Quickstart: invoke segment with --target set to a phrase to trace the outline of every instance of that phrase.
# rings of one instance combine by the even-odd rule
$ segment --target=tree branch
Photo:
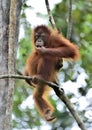
[[[87,130],[85,127],[85,126],[83,122],[78,115],[73,106],[73,104],[72,104],[64,93],[64,90],[57,85],[51,82],[46,81],[41,79],[37,79],[38,81],[39,82],[40,82],[49,86],[52,88],[53,88],[53,89],[58,97],[60,98],[67,107],[76,121],[78,125],[81,129],[82,130]],[[32,80],[32,77],[28,76],[23,76],[22,73],[18,72],[22,75],[2,75],[1,74],[0,79],[7,78],[14,78],[19,79]]]
[[[63,102],[67,107],[76,121],[81,130],[87,130],[83,122],[76,111],[75,110],[73,106],[73,105],[65,94],[57,96],[63,101]]]
[[[69,8],[67,9],[69,9],[68,14],[68,22],[67,35],[67,39],[69,39],[70,41],[72,29],[72,0],[69,0],[69,5],[68,3]]]
[[[48,14],[49,18],[49,20],[54,30],[55,28],[57,30],[55,22],[53,16],[52,16],[49,4],[48,0],[45,0],[45,2]]]
[[[30,80],[31,82],[32,78],[33,77],[27,76],[23,76],[22,73],[18,72],[22,75],[6,75],[8,74],[4,75],[0,75],[0,79],[7,78],[12,78],[19,79]],[[37,82],[40,82],[49,86],[54,89],[57,88],[59,88],[59,86],[54,83],[44,80],[40,79],[36,79],[39,81]],[[62,94],[64,92],[62,89]]]

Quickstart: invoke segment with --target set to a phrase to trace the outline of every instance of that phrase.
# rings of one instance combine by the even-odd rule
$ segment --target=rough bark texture
[[[0,74],[3,74],[8,73],[8,33],[9,17],[9,10],[10,0],[6,1],[8,0],[0,0]],[[8,79],[3,79],[1,80],[0,81],[0,130],[4,130],[5,115],[6,111],[7,97],[8,83]]]
[[[0,0],[0,75],[5,74],[9,73],[8,72],[8,42],[9,38],[8,40],[9,36],[9,18],[10,4],[10,0]],[[7,105],[7,97],[9,84],[8,83],[8,79],[0,79],[0,130],[7,130],[7,128],[4,128],[5,124],[6,113]],[[19,28],[18,30],[19,24],[19,18],[22,4],[22,0],[16,0],[17,4],[16,5],[16,17],[17,15],[16,24],[17,25],[15,31],[15,46],[14,44],[15,48],[14,49],[16,53],[17,42],[18,38],[18,34]],[[6,124],[9,125],[11,124]],[[12,96],[11,98],[13,98]]]

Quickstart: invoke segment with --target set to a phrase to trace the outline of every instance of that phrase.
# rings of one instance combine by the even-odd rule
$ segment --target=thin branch
[[[22,75],[0,75],[0,79],[7,78],[12,78],[19,79],[30,80],[31,82],[32,78],[33,77],[27,76],[23,76],[21,72],[20,74]],[[56,86],[56,84],[45,80],[39,79],[37,79],[37,81],[47,85],[53,88],[54,89],[55,88],[59,88],[57,84]],[[63,89],[62,92],[63,94]]]
[[[70,41],[72,29],[72,0],[69,0],[69,9],[68,13],[69,11],[68,16],[68,24],[67,35],[67,39],[69,39]],[[49,20],[51,24],[54,29],[58,30],[55,23],[53,16],[52,16],[49,4],[48,0],[45,0],[45,2],[48,14]]]
[[[52,16],[49,4],[48,0],[45,0],[45,2],[48,14],[49,18],[49,20],[54,30],[55,28],[57,30],[55,22],[53,16]]]
[[[11,75],[7,74],[9,75],[5,74],[7,75],[0,75],[0,79],[7,78],[13,78],[18,79],[22,79],[26,80],[27,79],[32,80],[32,78],[28,76],[25,76],[21,75],[23,76],[17,75]]]
[[[72,0],[69,0],[69,5],[68,3],[69,9],[68,13],[69,11],[68,16],[68,22],[67,35],[67,39],[69,39],[70,41],[72,29]]]

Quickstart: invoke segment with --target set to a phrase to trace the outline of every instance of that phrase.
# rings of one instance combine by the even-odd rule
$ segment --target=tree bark
[[[0,75],[8,73],[8,49],[9,33],[9,21],[10,5],[10,0],[0,0]],[[0,79],[0,130],[7,130],[5,123],[6,116],[7,104],[8,90],[9,84],[8,79]],[[17,46],[18,37],[19,27],[19,18],[22,4],[22,0],[16,0],[16,18],[17,16],[16,22],[15,37],[15,42],[14,47],[18,47]],[[15,53],[17,49],[15,48],[14,48],[15,52],[14,50],[15,57],[16,55],[16,53]],[[7,124],[7,125],[11,125],[9,124],[11,123]],[[12,97],[11,97],[12,99],[14,98]],[[15,62],[16,64],[16,59]]]
[[[10,0],[0,0],[0,74],[3,74],[8,73],[8,33],[9,17],[9,12]],[[6,111],[7,97],[8,83],[8,79],[3,79],[1,80],[0,81],[0,130],[4,130],[5,117]]]

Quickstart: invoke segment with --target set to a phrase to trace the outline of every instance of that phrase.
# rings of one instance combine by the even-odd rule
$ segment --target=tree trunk
[[[9,73],[8,72],[8,48],[9,32],[9,20],[10,4],[10,0],[0,0],[0,75],[5,74]],[[7,115],[6,116],[7,105],[7,101],[8,91],[9,83],[8,81],[10,80],[6,79],[0,79],[0,130],[7,130],[7,126],[6,127],[5,122]],[[17,4],[16,5],[16,26],[17,24],[15,31],[15,45],[13,46],[17,47],[18,36],[19,26],[19,18],[22,4],[22,0],[16,0]],[[14,54],[16,54],[15,51],[16,53],[16,48],[13,49],[15,50]],[[7,125],[11,125],[11,122],[8,124]],[[13,113],[10,113],[10,117],[12,114]],[[11,98],[13,99],[12,95]],[[11,103],[10,105],[12,105]],[[16,64],[16,61],[15,62]]]
[[[4,74],[8,73],[8,33],[9,17],[9,12],[10,0],[0,0],[0,74]],[[0,130],[4,130],[5,117],[6,111],[7,97],[8,83],[8,79],[3,79],[1,80],[0,81]]]

